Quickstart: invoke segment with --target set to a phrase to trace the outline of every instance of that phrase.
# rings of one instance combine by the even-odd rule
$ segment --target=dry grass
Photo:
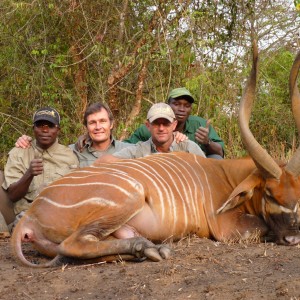
[[[223,242],[228,245],[239,244],[245,245],[256,244],[261,243],[261,237],[259,229],[254,232],[249,234],[247,237],[243,236],[238,232],[236,236],[236,237],[228,239],[224,239]]]

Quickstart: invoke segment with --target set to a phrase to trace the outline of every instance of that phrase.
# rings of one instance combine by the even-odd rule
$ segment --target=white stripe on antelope
[[[53,266],[63,256],[85,259],[104,258],[111,255],[120,255],[132,257],[146,257],[155,261],[170,257],[170,248],[158,243],[168,240],[177,240],[189,234],[193,234],[222,241],[233,238],[245,238],[253,233],[258,233],[263,237],[272,231],[275,241],[281,244],[292,245],[300,243],[298,210],[300,195],[300,147],[287,165],[278,165],[272,158],[258,143],[249,130],[249,120],[255,93],[257,66],[257,49],[254,43],[253,67],[240,106],[239,118],[242,138],[246,148],[252,158],[225,160],[212,160],[186,153],[157,154],[134,160],[121,160],[111,163],[96,163],[90,167],[79,169],[49,185],[37,197],[28,211],[15,228],[12,239],[12,247],[17,258],[27,266]],[[291,70],[290,81],[290,90],[294,115],[298,129],[300,131],[300,98],[296,82],[300,61],[299,52]],[[54,259],[45,264],[36,265],[26,260],[21,249],[22,241],[32,242],[40,252]]]

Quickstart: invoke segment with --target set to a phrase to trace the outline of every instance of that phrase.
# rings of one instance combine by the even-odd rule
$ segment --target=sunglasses
[[[46,123],[44,122],[37,122],[33,125],[39,129],[44,129],[42,130],[47,129],[47,130],[51,129],[56,128],[59,126],[49,122]]]

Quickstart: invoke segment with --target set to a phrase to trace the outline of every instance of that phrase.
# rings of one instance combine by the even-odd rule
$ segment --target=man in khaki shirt
[[[9,199],[14,203],[14,211],[17,217],[21,217],[30,206],[41,189],[53,181],[68,173],[73,169],[79,166],[78,159],[71,149],[58,143],[57,137],[60,131],[60,117],[58,113],[55,109],[48,107],[37,110],[33,117],[33,130],[35,139],[27,149],[23,149],[15,147],[10,151],[7,163],[4,172],[5,179],[2,186],[7,192]]]

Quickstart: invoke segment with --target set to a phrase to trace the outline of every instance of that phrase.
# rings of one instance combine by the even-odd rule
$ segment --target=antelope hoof
[[[160,245],[159,250],[160,256],[164,259],[169,259],[171,256],[171,249],[168,247],[164,245]]]
[[[149,248],[145,249],[144,253],[146,257],[153,261],[157,262],[162,260],[164,259],[168,259],[171,255],[171,250],[167,247],[163,245],[159,245],[154,248]]]
[[[168,259],[171,255],[171,251],[167,246],[163,245],[156,245],[146,239],[142,238],[138,238],[138,239],[134,244],[132,250],[132,254],[139,258],[145,257],[151,260],[156,262],[160,261],[164,259]]]

